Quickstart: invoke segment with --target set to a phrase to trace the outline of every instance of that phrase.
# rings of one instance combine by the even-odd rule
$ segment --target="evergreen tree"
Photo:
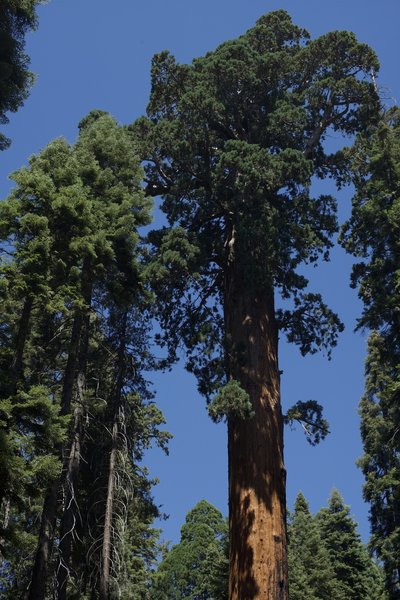
[[[0,403],[2,456],[0,460],[3,522],[2,541],[2,592],[38,600],[51,596],[60,599],[119,597],[122,586],[126,590],[148,588],[148,571],[157,551],[156,534],[149,525],[158,512],[151,499],[151,480],[140,465],[144,451],[154,440],[164,448],[169,435],[159,430],[164,418],[153,403],[143,373],[157,366],[148,349],[152,296],[146,291],[146,278],[140,256],[138,227],[149,223],[151,204],[141,188],[141,171],[130,134],[103,111],[94,111],[81,122],[79,139],[73,147],[64,140],[56,140],[12,177],[18,185],[0,208],[0,227],[2,239],[1,291],[3,295],[0,364],[2,372]]]
[[[356,600],[372,600],[384,597],[379,572],[364,547],[356,530],[356,524],[350,515],[349,507],[343,504],[343,499],[335,489],[330,497],[328,507],[320,510],[317,516],[317,522],[319,526],[323,543],[328,553],[330,564],[333,569],[335,578],[334,590],[332,597],[336,600],[343,600],[347,599]]]
[[[187,597],[193,600],[210,600],[225,597],[214,595],[216,571],[224,557],[223,539],[226,534],[227,526],[220,512],[203,499],[187,514],[186,521],[181,530],[181,538],[180,543],[172,547],[158,567],[154,580],[154,585],[152,596],[155,600],[180,600]]]
[[[318,523],[311,514],[306,500],[302,493],[298,493],[293,514],[290,519],[288,527],[288,536],[289,594],[291,600],[339,600],[335,593],[335,575],[330,556],[325,545],[322,541]]]
[[[331,235],[336,229],[335,202],[330,196],[310,197],[310,177],[330,175],[340,180],[345,171],[341,153],[327,155],[323,145],[328,130],[351,135],[376,117],[378,101],[368,75],[379,67],[374,53],[349,32],[333,32],[311,42],[307,32],[294,25],[286,12],[278,11],[260,18],[253,29],[187,65],[179,65],[167,51],[154,57],[152,71],[152,89],[147,118],[139,119],[131,128],[142,142],[142,156],[146,161],[148,192],[163,195],[163,207],[170,225],[150,236],[159,257],[155,282],[168,344],[185,343],[188,351],[188,367],[198,378],[199,390],[212,400],[212,417],[228,419],[230,535],[230,598],[287,599],[285,503],[285,480],[278,358],[278,330],[286,330],[289,340],[298,343],[303,354],[334,345],[341,323],[317,294],[306,293],[307,279],[296,271],[299,265],[316,261],[320,256],[327,258]],[[293,310],[275,310],[275,289],[293,302]]]
[[[349,516],[348,510],[336,491],[330,501],[330,508],[321,510],[315,517],[310,512],[307,502],[302,493],[298,494],[293,512],[290,516],[288,527],[289,591],[291,600],[341,600],[348,593],[358,600],[386,600],[381,569],[368,555],[356,532],[356,525]],[[166,553],[155,574],[150,597],[159,600],[185,598],[215,600],[225,600],[229,597],[228,592],[229,568],[225,535],[227,530],[221,534],[221,516],[217,510],[205,501],[201,501],[188,515],[182,530],[180,543]]]
[[[398,434],[400,425],[399,392],[400,370],[399,272],[400,258],[399,228],[400,220],[400,110],[395,107],[382,116],[381,122],[359,138],[350,156],[356,193],[354,197],[352,215],[343,232],[343,241],[346,248],[361,260],[354,266],[352,284],[359,287],[359,294],[364,304],[363,312],[358,324],[358,328],[367,327],[372,331],[369,342],[366,369],[366,392],[360,404],[361,432],[365,452],[359,463],[365,476],[364,497],[370,504],[371,548],[383,562],[385,570],[386,588],[391,600],[400,599],[400,438]]]
[[[25,36],[28,31],[36,28],[37,23],[36,7],[41,0],[2,0],[0,8],[0,123],[6,124],[9,120],[5,113],[10,111],[14,112],[22,105],[28,94],[33,81],[33,76],[29,69],[29,58],[25,53]],[[0,150],[3,150],[9,146],[10,140],[0,133]]]
[[[57,327],[55,316],[59,310],[57,293],[52,293],[51,250],[52,236],[46,211],[47,201],[52,191],[48,179],[35,162],[32,176],[41,192],[41,202],[35,204],[28,199],[30,192],[28,171],[24,170],[13,175],[19,186],[0,207],[1,233],[2,238],[0,275],[2,302],[2,316],[0,406],[1,418],[0,439],[2,448],[0,464],[0,496],[2,500],[3,554],[6,560],[2,565],[6,586],[11,586],[21,593],[26,587],[27,561],[31,551],[29,544],[34,539],[37,514],[47,482],[58,473],[59,461],[53,454],[54,446],[64,439],[66,418],[59,414],[59,403],[53,388],[57,375],[54,361],[56,343],[52,339]],[[64,161],[68,152],[65,144],[55,144],[43,158],[50,163],[54,158]],[[23,181],[27,184],[26,194],[22,192]]]

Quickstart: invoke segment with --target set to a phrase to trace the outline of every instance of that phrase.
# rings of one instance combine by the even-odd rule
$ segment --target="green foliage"
[[[400,505],[400,470],[398,433],[400,420],[399,401],[400,364],[395,364],[399,354],[392,352],[393,345],[388,346],[386,338],[376,332],[371,334],[368,345],[368,354],[366,368],[366,393],[360,402],[361,432],[365,454],[358,460],[365,476],[364,496],[371,506],[370,511],[371,535],[370,546],[384,564],[386,584],[390,600],[398,598],[400,575],[399,561],[400,533],[399,509]]]
[[[344,327],[337,315],[323,302],[320,294],[309,294],[300,294],[294,300],[294,309],[290,311],[286,310],[278,310],[277,314],[280,326],[282,330],[287,332],[288,341],[297,344],[302,355],[313,354],[322,349],[330,360],[332,348],[337,345],[337,337],[338,333],[343,331]]]
[[[154,56],[152,68],[152,89],[147,118],[141,118],[129,128],[140,142],[142,158],[146,161],[147,192],[160,195],[169,226],[151,235],[159,268],[159,279],[155,288],[160,305],[161,321],[167,331],[164,341],[172,350],[183,343],[188,351],[188,369],[197,376],[200,391],[209,398],[235,373],[229,373],[229,341],[224,335],[224,307],[234,272],[249,296],[276,287],[285,299],[293,298],[295,309],[276,315],[290,340],[299,345],[303,354],[333,346],[343,325],[316,294],[304,294],[308,281],[297,269],[302,264],[328,258],[332,235],[337,229],[335,200],[329,196],[311,197],[311,176],[333,176],[340,184],[347,169],[342,153],[328,154],[323,145],[330,129],[351,135],[377,118],[378,101],[368,74],[378,69],[376,55],[364,44],[360,44],[350,32],[334,32],[311,41],[307,32],[293,24],[287,12],[280,10],[261,17],[253,28],[237,39],[227,42],[188,65],[180,65],[167,51]],[[189,252],[180,245],[184,234],[190,247]]]
[[[144,269],[139,227],[150,223],[152,202],[146,197],[141,185],[142,173],[130,133],[105,112],[93,111],[81,122],[78,140],[73,146],[61,138],[52,142],[25,167],[12,175],[17,186],[0,206],[0,283],[2,325],[0,329],[0,466],[1,486],[0,517],[3,527],[0,533],[1,567],[0,595],[23,597],[30,582],[42,512],[56,527],[55,539],[50,539],[47,586],[50,596],[58,568],[62,522],[68,507],[65,499],[70,494],[73,513],[71,545],[68,567],[71,571],[67,593],[69,598],[98,598],[100,556],[114,425],[118,429],[112,529],[110,594],[141,598],[149,586],[150,572],[158,550],[157,535],[150,525],[158,513],[150,495],[154,482],[141,464],[146,450],[154,443],[166,451],[170,435],[163,430],[164,417],[152,401],[152,393],[143,374],[159,366],[149,350],[149,332],[152,316],[152,296],[147,290],[147,274]],[[72,443],[79,437],[80,466],[58,499],[55,515],[47,514],[43,502],[51,486],[63,487]],[[68,378],[72,381],[71,400],[65,401]]]
[[[335,489],[330,498],[328,508],[321,509],[316,517],[320,529],[323,542],[328,552],[330,563],[335,573],[335,591],[333,597],[339,600],[351,599],[358,600],[362,598],[369,599],[384,597],[382,585],[382,579],[375,564],[371,560],[356,531],[356,525],[349,513],[349,507],[343,504],[343,499]]]
[[[329,432],[329,424],[323,417],[323,407],[313,400],[307,401],[299,401],[292,407],[288,410],[285,416],[285,423],[288,423],[292,427],[295,420],[296,421],[302,424],[307,440],[310,444],[314,446],[324,439]]]
[[[37,26],[36,7],[41,0],[2,0],[0,8],[0,120],[2,124],[9,123],[6,113],[10,111],[15,112],[23,103],[27,97],[34,78],[29,69],[29,58],[25,52],[25,35]],[[7,148],[11,141],[0,133],[0,150]]]
[[[364,305],[358,328],[368,328],[371,332],[368,347],[365,394],[360,403],[361,432],[365,452],[359,463],[365,476],[364,497],[370,504],[371,548],[384,563],[386,586],[390,599],[394,600],[400,597],[400,438],[398,434],[400,425],[399,396],[400,366],[400,318],[399,271],[400,244],[399,239],[400,211],[400,111],[397,106],[382,114],[381,121],[364,135],[359,136],[353,149],[349,153],[356,193],[353,199],[352,216],[342,231],[342,242],[348,251],[354,254],[359,261],[353,266],[352,285],[357,286]]]
[[[290,600],[340,600],[347,596],[361,600],[386,600],[381,569],[368,555],[356,532],[356,527],[338,493],[334,492],[327,509],[322,509],[315,517],[310,513],[307,501],[302,493],[298,494],[293,512],[289,518],[288,527],[289,547],[289,584]],[[229,563],[228,558],[227,527],[220,514],[213,506],[203,500],[189,512],[181,532],[181,541],[166,553],[155,574],[150,597],[156,600],[171,600],[185,598],[211,600],[227,600]]]
[[[342,244],[357,257],[365,259],[353,266],[352,283],[354,287],[359,286],[359,294],[364,304],[363,313],[358,325],[372,330],[390,327],[392,336],[398,321],[398,256],[399,246],[398,231],[400,220],[400,201],[398,191],[400,179],[400,109],[394,108],[382,116],[382,120],[375,128],[371,128],[368,136],[359,136],[354,148],[350,153],[353,171],[353,179],[356,187],[351,218],[345,225],[342,232]]]
[[[208,413],[214,422],[219,422],[224,419],[228,420],[233,419],[245,420],[254,417],[254,412],[249,395],[240,385],[238,381],[234,380],[230,380],[226,385],[221,388],[217,394],[211,401],[208,406]]]
[[[356,531],[356,525],[350,516],[348,507],[344,506],[342,499],[337,491],[333,491],[328,508],[321,509],[315,517],[310,513],[307,501],[301,493],[297,496],[294,511],[290,518],[288,526],[289,542],[289,576],[291,600],[341,600],[347,598],[353,598],[359,600],[385,600],[382,572],[380,568],[369,556]]]
[[[290,518],[288,528],[289,586],[290,600],[329,600],[336,597],[335,593],[334,571],[326,548],[321,539],[321,534],[317,522],[311,514],[306,500],[300,492],[297,497],[293,513]]]
[[[189,598],[193,600],[209,600],[213,598],[219,598],[223,600],[225,596],[214,596],[214,588],[220,586],[219,570],[225,558],[224,549],[224,542],[227,532],[227,525],[220,512],[203,499],[187,514],[186,521],[181,530],[181,541],[168,552],[155,573],[151,598],[155,600],[180,600],[184,598]]]

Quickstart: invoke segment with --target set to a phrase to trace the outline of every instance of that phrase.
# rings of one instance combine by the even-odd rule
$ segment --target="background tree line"
[[[349,507],[345,505],[339,491],[333,490],[327,508],[321,508],[315,516],[310,513],[307,501],[302,493],[298,494],[295,505],[288,522],[289,592],[291,600],[339,600],[347,598],[358,600],[383,600],[387,597],[384,590],[383,572],[370,556],[366,547],[361,543],[356,524],[350,514]],[[152,598],[159,600],[178,600],[185,598],[208,600],[213,599],[224,600],[228,598],[229,561],[227,540],[228,530],[226,521],[218,510],[203,499],[188,514],[181,530],[181,541],[166,553],[156,570],[153,581]]]

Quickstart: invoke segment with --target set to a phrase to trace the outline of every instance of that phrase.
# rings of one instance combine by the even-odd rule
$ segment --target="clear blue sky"
[[[180,62],[188,62],[226,40],[240,35],[264,13],[281,8],[288,10],[295,22],[309,30],[313,37],[334,29],[350,29],[376,50],[382,65],[379,83],[388,99],[400,100],[400,78],[398,69],[400,0],[302,0],[263,0],[148,0],[144,2],[129,0],[53,0],[39,9],[39,30],[28,36],[27,52],[31,57],[31,68],[37,75],[37,81],[24,107],[10,117],[10,124],[3,130],[13,141],[11,148],[0,154],[0,197],[5,197],[10,187],[7,175],[27,162],[28,157],[41,149],[54,137],[65,136],[71,143],[75,140],[77,122],[94,107],[107,110],[122,123],[128,123],[144,113],[149,93],[149,71],[152,54],[168,48]],[[361,497],[362,477],[354,462],[361,453],[357,405],[362,392],[366,337],[352,332],[361,307],[356,294],[348,285],[351,259],[335,248],[331,262],[311,272],[311,289],[323,293],[327,302],[338,311],[346,326],[331,362],[319,356],[302,359],[296,348],[281,342],[282,396],[284,407],[299,400],[316,399],[324,404],[332,432],[328,439],[315,449],[308,446],[301,431],[287,431],[285,451],[288,474],[288,505],[292,506],[295,495],[301,488],[314,511],[324,505],[333,487],[337,487],[350,505],[364,539],[368,536],[367,509]],[[168,420],[168,428],[174,435],[168,459],[158,451],[152,451],[145,461],[160,482],[155,491],[155,499],[171,517],[163,525],[166,538],[176,541],[186,513],[200,498],[206,498],[226,514],[227,506],[227,455],[225,426],[212,424],[206,414],[203,399],[197,395],[194,379],[177,366],[171,373],[154,377],[158,401]],[[351,189],[340,193],[340,216],[343,220],[349,213]]]

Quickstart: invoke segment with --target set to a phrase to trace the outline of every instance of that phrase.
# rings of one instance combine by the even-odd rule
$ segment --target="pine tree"
[[[187,514],[186,521],[181,530],[181,541],[171,549],[158,567],[154,580],[154,587],[152,593],[153,600],[180,600],[184,598],[189,598],[193,600],[210,600],[218,597],[214,595],[216,571],[223,560],[224,555],[223,542],[227,527],[226,523],[221,514],[216,508],[203,499]]]
[[[288,536],[289,594],[291,600],[338,600],[335,594],[335,575],[329,554],[325,545],[322,540],[318,524],[311,514],[306,500],[302,493],[298,493],[293,511],[288,526]]]
[[[341,600],[350,589],[350,597],[360,600],[388,600],[384,590],[382,570],[369,556],[356,532],[356,525],[349,515],[348,508],[344,506],[340,495],[335,491],[330,501],[330,508],[320,510],[315,517],[310,513],[307,501],[302,493],[298,494],[288,525],[289,590],[291,600]],[[181,542],[166,553],[155,574],[150,597],[159,600],[185,598],[215,600],[226,600],[228,596],[229,567],[226,549],[226,531],[221,534],[221,514],[206,501],[201,501],[187,516],[187,521],[182,529]],[[345,560],[345,571],[340,567]],[[215,549],[209,552],[209,544]]]
[[[148,291],[139,243],[138,227],[149,223],[151,204],[141,188],[141,171],[130,134],[105,113],[96,110],[81,122],[78,142],[72,146],[62,139],[53,142],[13,176],[17,186],[0,208],[0,229],[2,238],[1,291],[3,295],[0,365],[3,374],[0,393],[1,444],[4,451],[0,460],[3,522],[1,549],[5,559],[2,566],[3,592],[41,600],[51,595],[57,598],[118,597],[122,579],[126,590],[148,588],[150,565],[157,551],[157,537],[150,524],[158,512],[151,499],[152,482],[140,464],[144,452],[154,441],[165,449],[169,435],[159,429],[164,419],[154,404],[143,373],[158,366],[149,351],[152,295]],[[95,498],[96,514],[91,509]]]
[[[328,507],[320,510],[317,516],[317,520],[320,530],[323,543],[327,550],[331,566],[334,572],[335,582],[333,597],[337,600],[343,600],[347,599],[356,600],[379,598],[383,598],[383,589],[379,587],[381,582],[378,572],[364,547],[356,530],[356,524],[350,515],[349,507],[343,504],[343,499],[335,489],[330,497]]]
[[[352,283],[354,287],[359,286],[359,294],[365,306],[357,327],[371,329],[366,366],[366,392],[360,404],[361,432],[365,452],[359,463],[365,476],[364,497],[370,504],[371,548],[384,563],[386,586],[390,600],[400,599],[400,438],[398,434],[400,425],[399,395],[400,367],[400,337],[398,276],[400,261],[399,229],[400,217],[399,185],[400,181],[400,110],[395,107],[382,116],[380,123],[358,138],[354,151],[350,155],[356,192],[353,201],[352,215],[343,232],[343,244],[361,261],[354,265]]]
[[[32,176],[25,169],[12,175],[18,186],[0,206],[1,236],[2,240],[0,277],[2,301],[1,376],[0,396],[1,426],[0,496],[2,500],[3,547],[6,587],[12,586],[21,593],[26,584],[27,566],[26,558],[30,553],[42,494],[48,483],[59,471],[59,459],[52,454],[55,444],[64,439],[66,420],[60,413],[58,401],[53,392],[55,374],[54,355],[56,344],[51,341],[56,314],[59,309],[57,293],[52,294],[51,241],[50,222],[47,214],[48,200],[52,191],[45,173],[32,158]],[[64,143],[51,146],[44,160],[50,163],[55,156],[61,161],[65,160],[68,151]],[[34,205],[28,197],[31,191],[28,180],[31,176],[36,182],[36,186],[41,192],[41,203]],[[45,368],[44,355],[51,365],[50,369]]]
[[[329,196],[311,197],[310,184],[312,175],[342,178],[344,169],[341,153],[331,156],[324,151],[324,139],[329,129],[350,135],[376,117],[378,101],[368,75],[378,67],[374,53],[349,32],[333,32],[311,42],[306,31],[295,26],[286,12],[278,11],[262,17],[247,33],[188,65],[179,65],[167,51],[153,58],[152,89],[147,118],[141,118],[131,128],[143,140],[142,155],[147,164],[147,192],[164,196],[163,209],[170,225],[150,236],[160,260],[155,282],[168,344],[185,343],[188,351],[188,369],[197,375],[200,391],[211,399],[213,417],[228,419],[230,538],[230,598],[287,599],[285,503],[285,472],[283,460],[283,423],[280,405],[278,355],[278,331],[283,329],[304,354],[334,345],[342,324],[317,294],[306,293],[307,279],[296,271],[299,265],[327,257],[331,236],[336,229],[335,201]],[[293,310],[275,310],[275,289],[294,304]]]
[[[400,598],[400,561],[399,557],[400,545],[400,467],[398,445],[396,437],[399,428],[400,416],[398,407],[397,392],[400,370],[396,363],[396,353],[391,353],[392,345],[382,336],[375,332],[370,337],[368,344],[366,392],[360,403],[361,428],[364,450],[364,454],[359,462],[365,476],[364,497],[371,505],[370,513],[371,533],[370,546],[384,564],[386,584],[390,600]]]

